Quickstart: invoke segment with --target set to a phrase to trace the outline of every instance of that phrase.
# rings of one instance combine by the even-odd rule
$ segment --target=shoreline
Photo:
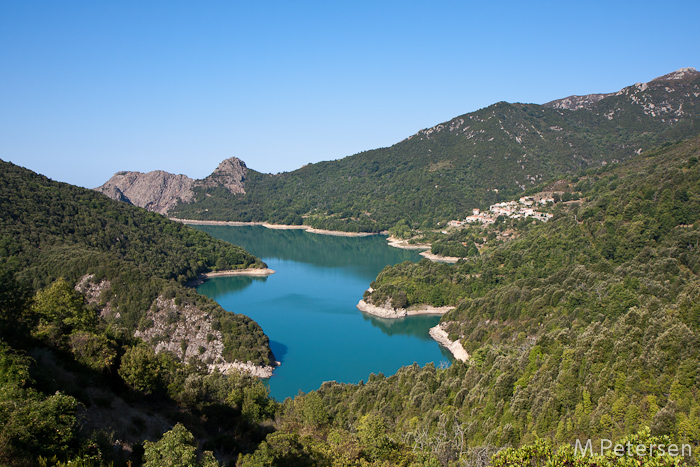
[[[277,271],[267,268],[246,268],[244,269],[229,270],[219,271],[215,271],[199,274],[196,279],[194,279],[185,284],[188,287],[196,287],[204,283],[205,280],[216,277],[246,276],[253,277],[266,277],[275,273]]]
[[[430,249],[432,245],[428,244],[409,244],[406,240],[402,240],[392,236],[389,236],[387,240],[389,246],[402,249],[416,250],[419,249]]]
[[[440,262],[453,264],[463,258],[458,257],[442,256],[433,254],[429,251],[432,245],[430,244],[409,244],[406,240],[402,240],[392,236],[389,236],[388,241],[389,246],[397,248],[413,250],[420,250],[418,249],[426,250],[419,253],[422,256],[434,262]]]
[[[265,222],[248,222],[230,221],[200,220],[173,218],[169,218],[169,220],[185,224],[198,225],[214,225],[237,226],[262,226],[269,229],[278,230],[304,230],[310,233],[324,235],[350,237],[364,237],[378,235],[384,235],[384,233],[362,232],[349,232],[314,228],[307,225],[296,225],[272,224]],[[434,262],[440,262],[452,264],[464,258],[435,255],[427,251],[431,248],[431,244],[410,244],[395,237],[389,236],[387,242],[389,246],[402,249],[417,250],[427,250],[419,253],[422,256]]]
[[[415,305],[407,309],[403,308],[394,309],[386,304],[383,306],[377,306],[366,302],[362,298],[355,307],[361,311],[381,318],[396,319],[409,316],[426,315],[442,315],[455,308],[454,306],[436,307],[429,305]]]
[[[268,378],[272,377],[275,368],[281,364],[277,362],[273,365],[256,365],[250,362],[243,363],[236,360],[233,362],[217,363],[209,364],[208,369],[210,373],[216,370],[220,371],[223,374],[230,374],[230,372],[235,371],[248,373],[259,378]]]
[[[448,334],[444,329],[447,323],[440,323],[429,330],[430,336],[441,345],[447,348],[453,355],[455,359],[465,362],[469,359],[469,355],[462,345],[459,340],[455,341],[450,340]]]
[[[463,258],[459,257],[444,256],[433,254],[428,251],[424,251],[418,254],[434,262],[440,262],[453,264]]]
[[[202,279],[206,279],[214,277],[239,276],[268,276],[272,274],[276,273],[276,271],[268,268],[248,268],[244,269],[227,270],[219,271],[215,271],[198,275]]]
[[[269,229],[278,230],[288,230],[297,229],[304,230],[310,233],[335,236],[360,237],[379,235],[378,233],[368,232],[350,232],[320,229],[316,229],[307,225],[296,225],[272,224],[265,222],[249,222],[227,221],[208,221],[187,219],[169,218],[170,220],[184,224],[199,225],[216,225],[239,226],[262,226]]]

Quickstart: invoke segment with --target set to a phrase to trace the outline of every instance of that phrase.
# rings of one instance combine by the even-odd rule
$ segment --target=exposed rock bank
[[[171,352],[184,362],[194,357],[206,363],[211,372],[217,369],[225,373],[233,370],[247,371],[256,376],[265,377],[270,377],[275,367],[264,365],[255,365],[249,361],[244,363],[238,361],[228,362],[223,358],[224,345],[221,332],[212,328],[212,320],[209,314],[190,304],[176,304],[174,299],[167,299],[161,296],[156,299],[145,319],[149,323],[145,329],[137,330],[133,335],[142,339],[154,348],[156,352],[167,351]]]
[[[408,309],[404,308],[394,308],[390,306],[389,301],[382,306],[378,306],[368,303],[361,299],[357,305],[359,310],[378,317],[391,319],[402,318],[407,316],[424,315],[442,315],[455,308],[454,306],[436,307],[424,304],[411,306]]]
[[[376,233],[366,232],[350,232],[329,230],[323,229],[307,228],[307,232],[316,234],[336,236],[355,237],[363,237],[377,235]]]
[[[430,249],[432,245],[428,244],[411,244],[406,240],[402,240],[393,236],[389,236],[387,240],[388,245],[396,248],[407,249]]]
[[[275,273],[277,271],[267,268],[248,268],[244,269],[241,269],[218,271],[211,272],[199,275],[204,279],[214,277],[237,276],[268,276]]]
[[[253,376],[261,378],[270,378],[273,374],[275,366],[267,365],[255,365],[250,362],[243,363],[236,361],[232,362],[209,364],[208,366],[209,371],[212,372],[217,370],[224,374],[229,374],[234,371],[239,372],[245,372],[249,373]],[[279,365],[279,362],[274,362],[278,365]]]
[[[448,323],[439,323],[438,325],[430,329],[429,333],[432,338],[445,347],[453,354],[454,358],[464,362],[469,359],[469,355],[459,341],[460,340],[454,341],[450,340],[449,336],[445,329]]]
[[[435,262],[454,263],[458,261],[463,258],[458,257],[444,256],[433,254],[429,251],[426,251],[419,253],[422,256]]]

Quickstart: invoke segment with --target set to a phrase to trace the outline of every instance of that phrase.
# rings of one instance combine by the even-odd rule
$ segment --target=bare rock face
[[[106,184],[102,186],[105,188],[101,192],[114,200],[126,202],[132,204],[128,197],[124,195],[120,188],[115,185],[110,185]]]
[[[189,202],[194,194],[192,190],[195,181],[184,175],[175,175],[160,170],[147,173],[135,172],[119,172],[103,185],[95,189],[113,199],[122,200],[124,196],[130,203],[143,208],[163,214],[180,201]]]
[[[152,322],[152,326],[135,332],[134,336],[142,339],[151,345],[157,353],[164,350],[171,352],[184,362],[188,361],[192,357],[196,357],[207,363],[219,363],[224,361],[223,356],[224,345],[220,331],[211,328],[211,316],[205,312],[192,305],[177,305],[173,299],[167,299],[160,295],[156,300],[147,314],[147,319]]]
[[[119,172],[96,190],[115,200],[128,202],[148,210],[164,214],[180,202],[187,203],[193,199],[194,195],[193,188],[197,187],[210,188],[222,186],[232,193],[245,193],[244,184],[247,168],[244,162],[237,158],[233,157],[222,161],[215,171],[203,180],[194,180],[184,175],[177,175],[159,170],[147,173],[135,172]]]
[[[99,282],[94,282],[95,276],[94,274],[89,274],[83,276],[78,282],[75,287],[75,290],[84,295],[87,304],[99,310],[101,317],[106,317],[112,315],[112,307],[110,297],[110,289],[111,285],[110,281],[104,279]]]
[[[690,80],[696,78],[700,73],[694,68],[687,67],[689,68],[682,68],[671,73],[662,76],[651,81],[653,82],[660,81],[686,80]]]
[[[268,365],[256,365],[250,362],[241,362],[236,360],[229,362],[223,357],[224,345],[221,332],[213,329],[211,315],[193,305],[185,304],[177,305],[174,299],[169,299],[159,296],[154,302],[146,317],[149,326],[144,329],[135,331],[134,336],[142,339],[154,348],[155,352],[167,351],[173,353],[183,362],[188,362],[192,358],[196,358],[207,364],[210,371],[216,370],[226,373],[233,371],[248,372],[255,376],[269,378],[274,370],[274,366]]]
[[[224,186],[230,193],[245,193],[243,182],[247,173],[247,168],[244,162],[238,158],[232,157],[221,162],[215,171],[203,180],[196,182],[197,186],[201,186],[206,188],[210,188],[218,186]]]

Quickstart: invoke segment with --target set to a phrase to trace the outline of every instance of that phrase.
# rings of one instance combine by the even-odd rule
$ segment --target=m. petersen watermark
[[[680,445],[672,443],[667,444],[643,443],[635,444],[629,441],[625,443],[615,443],[608,439],[600,439],[599,450],[598,455],[603,456],[610,453],[620,457],[626,456],[629,457],[635,456],[640,457],[650,456],[649,457],[668,455],[674,457],[679,456],[690,457],[692,453],[692,448],[690,444],[684,444]],[[588,439],[584,445],[579,438],[575,443],[574,452],[583,456],[589,456],[596,455],[595,447],[591,439]]]

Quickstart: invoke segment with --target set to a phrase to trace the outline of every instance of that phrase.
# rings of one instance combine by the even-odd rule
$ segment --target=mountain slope
[[[318,390],[285,402],[274,433],[242,465],[258,465],[266,459],[285,455],[287,460],[332,465],[357,465],[364,461],[432,465],[486,465],[489,457],[503,447],[536,444],[521,451],[534,457],[532,462],[519,461],[508,450],[498,465],[545,465],[555,449],[568,454],[561,465],[679,465],[673,455],[659,463],[648,458],[608,457],[609,461],[575,456],[568,447],[577,440],[593,440],[593,444],[641,433],[633,438],[649,445],[651,436],[664,436],[661,442],[687,445],[685,462],[692,466],[697,460],[695,449],[700,441],[700,248],[700,137],[650,150],[623,163],[587,171],[557,184],[584,195],[581,201],[555,204],[551,221],[531,226],[518,238],[451,266],[424,260],[385,268],[373,283],[371,296],[404,292],[404,300],[434,300],[458,306],[441,318],[452,339],[459,340],[472,356],[467,362],[454,361],[449,368],[407,366],[390,376],[372,374],[358,385],[326,382]]]
[[[230,362],[235,359],[267,364],[272,361],[267,339],[258,325],[245,316],[228,313],[212,302],[184,287],[187,282],[197,278],[199,274],[214,269],[235,269],[249,267],[265,267],[263,263],[241,248],[214,239],[203,233],[124,203],[117,203],[94,191],[56,182],[12,164],[0,161],[0,259],[4,268],[14,272],[18,278],[39,289],[62,277],[75,285],[80,282],[83,290],[93,294],[92,303],[106,319],[130,333],[154,325],[147,317],[159,298],[197,306],[205,321],[219,325],[222,333],[219,339],[203,344],[208,348],[223,342],[224,352],[218,356]],[[174,305],[176,321],[184,323],[190,316]]]
[[[56,182],[12,164],[0,161],[0,464],[9,466],[64,465],[69,459],[79,465],[140,465],[153,454],[153,442],[177,423],[177,430],[197,435],[183,447],[194,458],[198,442],[226,463],[255,446],[268,431],[258,423],[271,416],[275,407],[260,379],[244,374],[223,375],[216,369],[269,364],[273,361],[268,339],[258,324],[245,315],[225,311],[216,303],[184,285],[206,271],[266,266],[243,249],[125,203],[116,202],[94,191]],[[200,455],[210,465],[219,465],[210,452]]]
[[[543,105],[498,103],[419,132],[394,146],[365,152],[339,160],[310,164],[292,172],[270,175],[249,170],[244,182],[245,194],[234,194],[219,188],[194,187],[194,198],[168,210],[169,216],[199,219],[302,223],[333,229],[379,231],[392,226],[400,219],[406,219],[415,227],[461,217],[472,209],[510,198],[555,176],[623,160],[665,142],[678,140],[700,133],[700,123],[697,118],[697,105],[700,94],[700,73],[692,69],[683,69],[647,83],[630,86],[616,93],[571,101],[579,104],[567,104],[562,100]]]

